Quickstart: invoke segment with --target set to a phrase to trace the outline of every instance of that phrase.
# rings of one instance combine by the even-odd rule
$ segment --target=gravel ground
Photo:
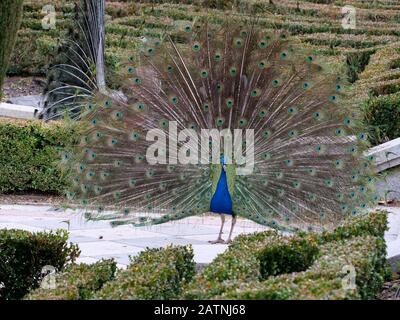
[[[400,280],[396,280],[389,282],[385,283],[381,294],[379,297],[380,300],[400,300]]]
[[[4,84],[3,89],[3,96],[2,101],[6,101],[8,98],[20,96],[34,95],[38,95],[42,93],[46,83],[45,78],[37,77],[7,77]]]
[[[31,193],[24,193],[22,194],[0,194],[0,204],[10,205],[14,204],[25,205],[48,205],[59,206],[67,201],[64,197],[53,195],[47,195]]]

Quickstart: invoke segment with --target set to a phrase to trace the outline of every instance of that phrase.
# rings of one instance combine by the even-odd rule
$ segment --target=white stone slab
[[[18,105],[6,103],[0,103],[0,117],[16,118],[21,119],[35,119],[35,115],[39,112],[39,108],[30,106]]]
[[[217,244],[213,245],[207,244],[203,244],[205,245],[193,245],[194,256],[194,260],[198,263],[210,263],[218,254],[222,253],[227,249],[228,245],[222,244]]]
[[[19,223],[6,222],[4,223],[0,223],[0,229],[9,229],[7,230],[14,229],[23,230],[31,232],[37,232],[44,231],[44,229],[32,226]]]
[[[379,145],[368,150],[367,154],[368,156],[372,155],[375,157],[375,161],[377,166],[377,171],[380,172],[400,165],[400,138],[397,138],[386,143]]]
[[[40,95],[28,95],[26,96],[21,96],[8,98],[6,102],[11,104],[18,105],[29,106],[34,107],[41,110],[41,105],[43,101],[43,97]]]
[[[125,226],[121,226],[113,228],[109,227],[110,228],[88,229],[90,230],[85,229],[81,229],[71,230],[70,233],[71,236],[82,236],[91,238],[96,239],[102,238],[103,240],[107,240],[111,241],[116,240],[138,238],[151,238],[162,237],[163,235],[158,234],[158,233],[140,230],[135,229],[133,226],[127,225]]]
[[[120,254],[133,255],[143,250],[143,248],[131,246],[115,242],[98,240],[98,241],[79,243],[79,247],[81,250],[81,254],[84,256],[90,257],[108,255],[116,255]]]
[[[176,244],[192,244],[195,252],[195,262],[200,263],[209,263],[220,253],[226,249],[228,245],[210,245],[207,240],[213,240],[217,237],[219,230],[218,217],[193,217],[177,222],[173,222],[161,225],[136,228],[127,225],[112,228],[108,222],[102,221],[86,222],[81,214],[70,211],[54,211],[48,206],[26,206],[0,205],[0,228],[15,229],[21,229],[33,232],[63,228],[69,227],[62,220],[70,220],[70,241],[78,244],[82,252],[79,261],[95,262],[103,257],[108,258],[115,257],[121,266],[129,260],[128,256],[134,256],[147,247],[156,247],[165,246],[171,243]],[[385,234],[388,250],[388,258],[400,256],[400,208],[379,208],[389,211],[389,230]],[[263,226],[247,227],[255,224],[244,219],[239,219],[234,236],[244,233],[250,233],[267,229]],[[225,225],[223,237],[225,240],[229,234],[230,225],[229,220]],[[103,239],[98,238],[103,235]]]
[[[188,239],[176,237],[154,237],[152,238],[138,238],[118,240],[114,242],[130,245],[143,248],[156,248],[165,247],[169,245],[175,245],[203,244],[208,243],[205,241],[201,241],[193,239]]]

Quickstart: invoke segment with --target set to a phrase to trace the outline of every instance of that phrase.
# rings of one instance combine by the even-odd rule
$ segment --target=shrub
[[[348,80],[352,83],[354,83],[358,78],[359,73],[361,73],[369,63],[370,57],[374,52],[375,51],[362,51],[358,52],[351,52],[346,55],[346,63]]]
[[[262,249],[282,242],[284,238],[275,231],[265,231],[267,232],[256,233],[249,235],[241,235],[236,238],[224,253],[219,255],[206,267],[194,279],[185,289],[183,297],[186,299],[207,299],[222,293],[223,289],[222,283],[226,281],[254,281],[261,278],[260,267],[260,263],[258,256]]]
[[[274,287],[282,287],[282,297],[288,296],[292,289],[284,284],[290,280],[294,273],[281,274],[287,272],[302,271],[317,263],[315,259],[320,259],[324,255],[323,246],[332,242],[340,243],[356,237],[373,237],[381,241],[383,245],[374,254],[379,257],[379,263],[374,270],[383,277],[387,275],[387,269],[384,262],[385,248],[383,238],[387,225],[387,216],[385,212],[377,211],[348,220],[331,232],[326,231],[321,234],[308,234],[300,233],[291,237],[284,237],[273,231],[269,231],[247,235],[237,237],[227,251],[219,255],[199,274],[195,278],[193,282],[187,285],[182,296],[187,299],[208,299],[224,295],[227,290],[232,293],[235,287],[242,288],[247,282],[250,289],[253,284],[257,289],[261,286],[260,282],[269,276],[279,275],[276,278],[272,277],[268,278]],[[264,298],[272,297],[281,297],[281,293],[273,294],[269,292]],[[324,283],[315,284],[315,290],[320,290],[324,287]],[[337,292],[333,294],[337,298],[344,297],[343,292]],[[331,289],[338,285],[337,281],[331,280]],[[366,290],[374,291],[369,285]],[[283,279],[281,284],[277,279]],[[308,277],[304,282],[309,282]],[[271,259],[276,259],[272,263]],[[288,285],[293,285],[291,281]],[[255,295],[260,294],[255,291]],[[304,284],[305,288],[309,285]]]
[[[320,242],[320,243],[324,243],[334,241],[349,239],[355,237],[372,236],[384,239],[384,234],[388,229],[388,223],[387,216],[386,212],[382,211],[376,211],[363,215],[356,216],[346,220],[340,225],[331,232],[327,231],[322,233],[322,235],[318,237]]]
[[[368,131],[368,136],[371,143],[375,145],[400,137],[400,92],[395,94],[385,95],[368,99],[363,105],[364,115],[364,124]]]
[[[95,293],[102,288],[105,283],[114,279],[116,268],[116,261],[112,260],[102,260],[90,265],[84,264],[74,264],[67,267],[64,272],[60,273],[56,277],[55,289],[44,289],[40,288],[35,290],[26,296],[25,299],[30,300],[83,300],[92,298]]]
[[[298,272],[306,270],[313,262],[318,252],[318,247],[317,242],[309,238],[301,238],[299,239],[295,238],[295,239],[287,241],[283,243],[275,243],[271,246],[266,247],[257,255],[260,262],[260,268],[261,278],[265,279],[271,276],[274,276],[286,273]]]
[[[59,271],[63,270],[67,263],[72,262],[78,257],[80,252],[77,246],[72,244],[67,243],[68,237],[68,233],[62,230],[55,232],[46,233],[42,232],[38,233],[32,233],[21,230],[0,230],[0,281],[2,284],[0,291],[0,299],[21,299],[29,290],[37,288],[42,277],[42,268],[46,266],[51,266],[55,268]]]
[[[61,158],[60,151],[64,148],[69,147],[72,143],[75,130],[60,123],[53,122],[50,124],[45,124],[39,121],[8,121],[0,120],[0,192],[23,191],[38,191],[52,193],[61,193],[66,187],[68,183],[67,175],[58,167],[58,163]]]
[[[324,299],[374,299],[379,292],[383,284],[384,265],[385,261],[385,247],[382,239],[370,236],[352,238],[345,241],[336,241],[324,244],[320,248],[320,255],[309,269],[303,272],[286,274],[275,277],[271,277],[262,282],[240,283],[227,283],[223,294],[216,298],[233,299],[268,299],[272,300],[281,299],[305,299],[309,300]],[[355,276],[355,287],[345,287],[343,282],[347,282],[345,277],[351,277]],[[351,273],[351,268],[354,268],[355,274]]]
[[[127,270],[122,271],[118,273],[116,279],[105,284],[101,290],[95,294],[94,298],[99,299],[115,300],[138,299],[175,299],[181,294],[182,286],[193,278],[195,271],[195,264],[193,260],[193,252],[191,247],[178,246],[176,247],[170,246],[163,249],[148,249],[140,253],[137,257],[133,258],[131,263]]]
[[[23,8],[23,0],[2,0],[0,3],[0,31],[1,29],[0,38],[0,98],[4,78],[6,73],[9,61],[10,56],[15,44],[16,36],[21,23]]]

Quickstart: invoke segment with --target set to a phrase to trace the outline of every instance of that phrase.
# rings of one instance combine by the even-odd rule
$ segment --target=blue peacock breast
[[[225,170],[222,170],[217,186],[216,190],[211,200],[210,208],[211,212],[216,213],[230,214],[231,216],[233,213],[232,206],[232,202],[228,187],[226,172]]]

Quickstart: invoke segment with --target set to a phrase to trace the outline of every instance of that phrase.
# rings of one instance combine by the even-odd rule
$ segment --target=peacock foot
[[[232,240],[230,239],[227,240],[222,243],[227,244],[231,244],[232,242]]]

